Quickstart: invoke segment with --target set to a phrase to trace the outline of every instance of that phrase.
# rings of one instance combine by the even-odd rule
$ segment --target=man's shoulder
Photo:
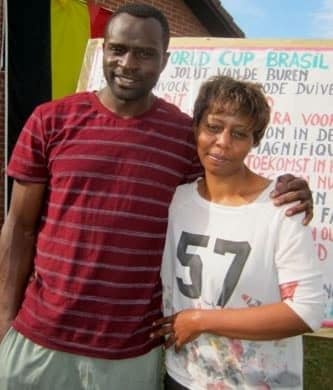
[[[168,102],[162,98],[158,98],[159,100],[159,109],[160,111],[164,111],[169,117],[169,118],[173,120],[177,119],[179,122],[190,126],[192,123],[192,119],[189,115],[184,112],[177,106],[172,103]]]
[[[40,104],[37,108],[43,112],[51,112],[55,110],[66,111],[71,111],[74,107],[86,105],[90,105],[90,98],[91,92],[80,92],[46,102]]]

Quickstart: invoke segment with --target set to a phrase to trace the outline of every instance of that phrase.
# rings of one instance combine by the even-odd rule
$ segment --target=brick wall
[[[161,10],[165,14],[169,21],[171,34],[173,36],[208,36],[210,35],[197,18],[192,13],[186,4],[181,0],[154,0],[148,1],[140,0],[140,2],[153,5]],[[96,0],[96,3],[104,7],[113,11],[128,1],[114,0]]]

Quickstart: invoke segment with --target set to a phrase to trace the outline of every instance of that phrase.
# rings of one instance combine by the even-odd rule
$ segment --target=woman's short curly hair
[[[254,139],[254,146],[258,145],[263,136],[270,119],[270,107],[263,91],[261,84],[250,82],[236,80],[228,76],[215,76],[210,78],[201,85],[198,95],[194,104],[193,121],[195,134],[197,137],[197,130],[204,113],[208,108],[212,112],[218,113],[226,112],[230,114],[239,116],[248,120],[250,130],[252,130]]]

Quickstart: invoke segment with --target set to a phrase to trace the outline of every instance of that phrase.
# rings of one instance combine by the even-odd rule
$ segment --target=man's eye
[[[138,49],[136,53],[137,57],[142,59],[146,59],[154,57],[155,53],[155,51],[150,49]]]
[[[126,49],[124,47],[120,46],[110,46],[108,49],[110,53],[112,53],[114,55],[121,55],[125,53],[126,51]]]

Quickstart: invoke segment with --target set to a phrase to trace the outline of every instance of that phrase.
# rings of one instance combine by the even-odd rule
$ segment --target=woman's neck
[[[199,194],[204,198],[214,203],[237,206],[253,202],[269,184],[270,180],[258,175],[251,171],[245,166],[244,170],[233,176],[224,177],[213,175],[207,172],[202,180],[199,181],[198,186]]]

